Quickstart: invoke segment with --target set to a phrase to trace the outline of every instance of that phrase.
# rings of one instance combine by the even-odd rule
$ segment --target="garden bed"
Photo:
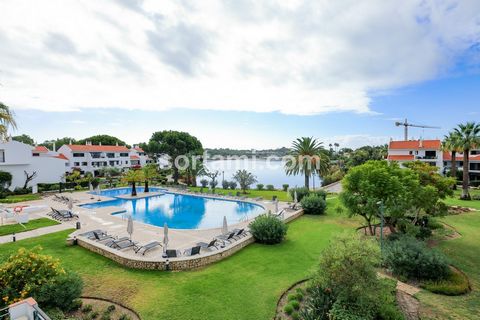
[[[81,297],[82,307],[76,311],[68,314],[69,318],[78,319],[96,319],[129,320],[140,320],[139,316],[136,312],[129,308],[122,305],[106,299],[97,298],[93,297]]]
[[[274,320],[291,320],[299,319],[298,311],[302,306],[305,300],[303,295],[305,294],[305,290],[307,283],[309,279],[304,279],[294,284],[283,293],[277,303],[276,316],[275,314]],[[286,311],[286,306],[291,304],[293,300],[298,302],[299,309],[297,310],[292,306],[290,309],[288,306]],[[287,311],[291,309],[293,311]]]

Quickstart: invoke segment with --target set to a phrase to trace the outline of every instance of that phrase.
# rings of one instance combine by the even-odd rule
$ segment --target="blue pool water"
[[[183,229],[196,229],[217,228],[222,226],[223,217],[226,216],[228,224],[234,224],[239,222],[246,218],[250,219],[264,212],[264,208],[255,204],[239,201],[235,201],[196,196],[175,194],[173,193],[165,193],[159,196],[153,196],[148,198],[129,200],[116,198],[112,200],[82,205],[82,207],[93,209],[108,206],[113,206],[120,207],[126,211],[126,213],[131,214],[134,220],[153,225],[162,227],[166,222],[170,228]],[[119,189],[103,190],[99,194],[112,197],[132,193],[130,188],[123,188]],[[152,191],[162,191],[161,189],[155,188],[151,188]],[[137,188],[137,192],[143,192],[143,188]]]

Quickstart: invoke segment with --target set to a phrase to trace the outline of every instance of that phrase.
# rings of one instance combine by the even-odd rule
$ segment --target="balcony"
[[[415,159],[418,160],[436,160],[439,158],[436,156],[415,156]]]

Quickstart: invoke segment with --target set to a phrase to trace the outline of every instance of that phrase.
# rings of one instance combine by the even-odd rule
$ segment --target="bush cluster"
[[[285,192],[287,192],[289,187],[289,184],[283,184],[282,186],[282,190]]]
[[[275,189],[273,185],[272,184],[268,184],[267,186],[266,184],[266,189],[269,191],[274,191]]]
[[[59,260],[40,253],[41,249],[39,246],[31,250],[23,248],[19,249],[18,252],[10,256],[7,261],[0,266],[0,307],[19,301],[31,296],[40,304],[46,308],[58,308],[64,311],[68,311],[77,306],[74,302],[80,295],[83,287],[83,283],[79,276],[73,273],[65,271],[60,265]]]
[[[292,199],[294,199],[295,191],[297,194],[297,201],[300,202],[303,198],[305,196],[309,194],[310,192],[311,191],[307,188],[303,187],[299,187],[295,188],[291,188],[289,191]]]
[[[324,214],[327,206],[326,200],[323,197],[313,193],[310,194],[302,198],[301,202],[300,202],[305,214],[312,214],[319,215]]]
[[[408,279],[429,280],[437,280],[444,279],[449,276],[450,272],[448,261],[444,255],[438,251],[427,247],[425,243],[407,235],[397,237],[397,240],[387,242],[384,258],[384,265],[396,275],[400,277]]]
[[[461,295],[467,293],[471,290],[468,278],[462,273],[456,270],[451,270],[450,274],[447,278],[440,280],[432,280],[426,281],[420,285],[421,287],[429,291],[434,293],[452,296]]]
[[[276,217],[270,214],[264,214],[255,218],[250,224],[250,231],[255,239],[260,243],[269,244],[273,244],[280,243],[285,237],[287,232],[288,226],[282,221]]]
[[[261,190],[260,191],[264,189],[264,184],[257,184],[256,188],[257,186],[257,190]]]

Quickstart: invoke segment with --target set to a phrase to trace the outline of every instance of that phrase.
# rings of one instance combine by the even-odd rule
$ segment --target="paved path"
[[[323,187],[321,188],[328,192],[333,193],[340,193],[342,192],[342,188],[341,181],[340,181],[333,183]]]
[[[20,240],[36,237],[47,234],[56,232],[73,228],[74,227],[70,224],[69,224],[64,223],[56,225],[47,227],[43,227],[38,229],[33,230],[19,233],[16,234],[16,241]],[[12,242],[12,235],[7,235],[5,236],[1,236],[0,239],[0,244],[5,243]]]

